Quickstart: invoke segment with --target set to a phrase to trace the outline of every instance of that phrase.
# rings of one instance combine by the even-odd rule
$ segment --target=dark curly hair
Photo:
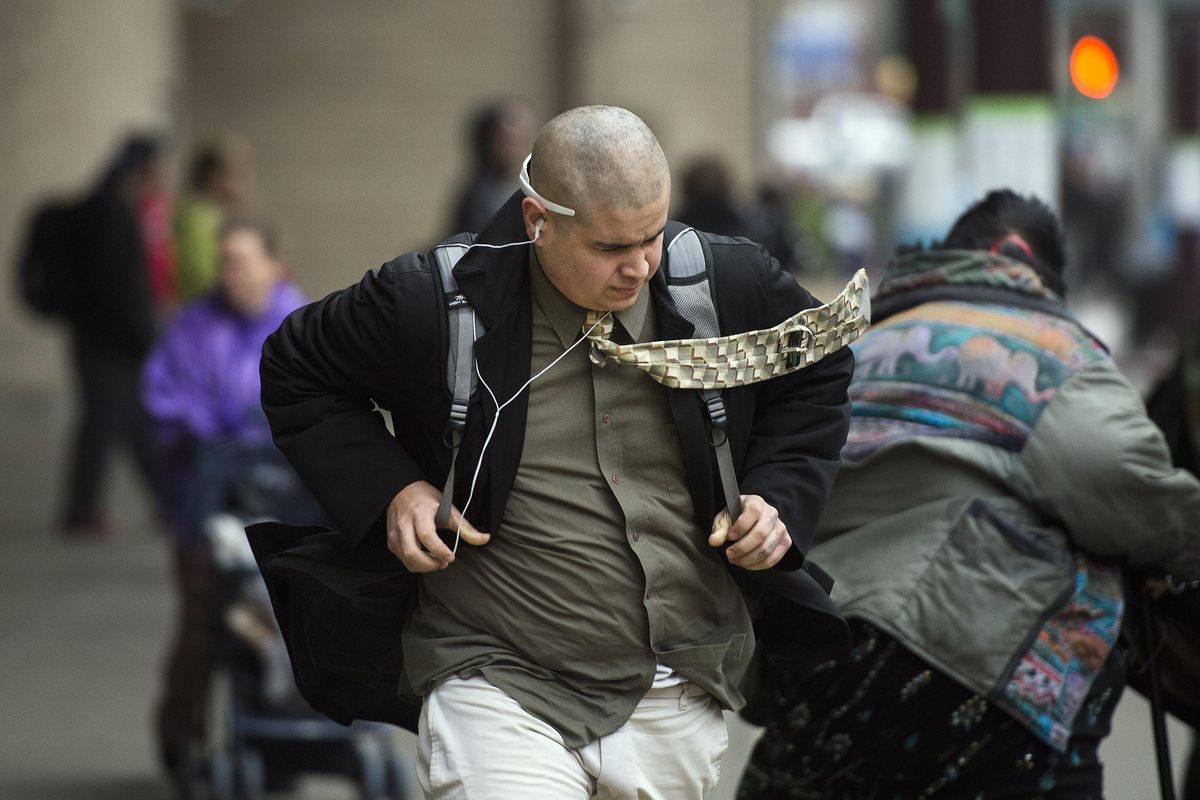
[[[1055,214],[1044,202],[1033,196],[1023,196],[1007,189],[993,190],[965,211],[952,225],[944,240],[933,245],[934,249],[992,250],[1029,264],[1037,271],[1045,286],[1061,297],[1066,296],[1063,272],[1065,264],[1064,235]]]

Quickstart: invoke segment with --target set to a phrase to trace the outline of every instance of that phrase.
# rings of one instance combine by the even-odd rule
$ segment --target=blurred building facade
[[[573,104],[603,102],[629,106],[647,119],[674,158],[721,148],[745,174],[753,169],[755,71],[751,53],[756,15],[750,2],[715,0],[562,0],[516,0],[500,3],[364,0],[351,5],[315,0],[3,0],[0,51],[4,127],[0,131],[0,170],[13,182],[0,203],[0,259],[9,269],[28,208],[44,194],[79,190],[91,179],[103,156],[131,127],[169,130],[181,155],[198,138],[225,130],[240,131],[254,148],[261,205],[283,228],[286,254],[300,282],[315,295],[343,286],[404,249],[429,246],[440,231],[454,187],[463,177],[464,124],[478,104],[499,97],[520,97],[544,119]],[[57,330],[20,310],[11,279],[0,282],[0,358],[11,381],[47,387],[59,382]]]
[[[0,169],[13,187],[0,201],[0,260],[9,269],[25,212],[45,193],[78,190],[91,180],[104,153],[132,127],[169,131],[181,160],[194,141],[226,130],[244,134],[254,149],[260,205],[284,229],[285,255],[304,288],[318,297],[404,250],[428,246],[440,234],[453,193],[468,166],[463,156],[466,121],[483,102],[509,96],[525,101],[543,121],[564,108],[595,101],[623,105],[642,115],[660,137],[676,169],[698,154],[721,153],[741,186],[782,185],[796,200],[796,215],[829,250],[829,270],[863,261],[877,268],[895,240],[943,229],[965,203],[996,182],[1041,194],[1061,209],[1080,162],[1102,186],[1102,198],[1125,198],[1117,212],[1128,235],[1112,248],[1124,269],[1165,275],[1177,270],[1176,245],[1195,229],[1186,176],[1198,168],[1195,122],[1175,123],[1179,105],[1196,105],[1195,59],[1182,59],[1188,38],[1173,34],[1198,4],[1189,0],[1119,3],[1102,0],[733,0],[515,0],[505,3],[288,0],[1,0]],[[10,280],[0,281],[0,361],[10,382],[53,387],[60,382],[58,331],[20,311]],[[1072,94],[1066,62],[1075,38],[1090,31],[1111,37],[1123,72],[1111,98],[1091,101]],[[820,266],[823,250],[813,245],[808,257]]]
[[[4,0],[0,5],[0,119],[0,170],[8,188],[0,199],[0,332],[0,367],[5,373],[4,386],[57,387],[65,380],[66,347],[62,328],[33,320],[14,295],[13,265],[26,214],[41,197],[81,192],[98,177],[108,156],[130,130],[169,130],[172,126],[172,109],[180,82],[180,15],[175,5],[161,0],[104,0],[94,3],[75,3],[68,0]]]

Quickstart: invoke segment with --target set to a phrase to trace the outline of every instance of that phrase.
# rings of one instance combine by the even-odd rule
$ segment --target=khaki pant
[[[419,724],[418,778],[428,800],[594,800],[700,800],[708,795],[719,780],[721,761],[729,742],[720,704],[705,691],[689,683],[648,692],[623,727],[579,749],[568,749],[554,727],[524,711],[513,699],[481,677],[449,680],[437,686],[424,703]]]

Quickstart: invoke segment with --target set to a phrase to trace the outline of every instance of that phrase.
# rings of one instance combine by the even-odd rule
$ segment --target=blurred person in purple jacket
[[[266,226],[247,220],[234,218],[222,228],[220,242],[220,275],[217,289],[184,307],[155,346],[143,371],[143,401],[169,446],[189,438],[202,443],[230,441],[270,442],[270,432],[260,406],[258,367],[263,342],[291,311],[309,302],[298,287],[288,279],[286,268],[277,256],[274,236]]]
[[[165,685],[158,716],[161,752],[168,770],[174,770],[187,742],[201,740],[204,734],[204,708],[208,684],[211,570],[204,537],[207,523],[220,513],[233,513],[248,519],[268,517],[299,523],[320,521],[319,509],[274,446],[260,403],[259,362],[263,342],[290,312],[308,302],[279,258],[272,229],[250,219],[230,219],[221,228],[219,281],[215,290],[182,308],[150,354],[143,371],[142,400],[170,457],[169,495],[176,555],[176,575],[180,596],[179,630],[166,666]]]

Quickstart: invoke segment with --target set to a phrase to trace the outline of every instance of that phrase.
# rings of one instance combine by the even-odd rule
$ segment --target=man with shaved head
[[[846,348],[788,375],[723,390],[731,457],[742,494],[735,520],[726,510],[700,392],[667,388],[636,368],[596,357],[596,337],[614,347],[693,338],[696,326],[675,306],[669,287],[671,237],[683,227],[668,221],[671,177],[660,143],[641,119],[621,107],[589,106],[566,111],[544,126],[520,175],[521,187],[479,234],[452,271],[460,294],[445,293],[431,254],[410,253],[366,274],[361,282],[293,314],[266,343],[262,363],[263,401],[277,443],[316,494],[340,533],[251,531],[287,637],[299,684],[310,702],[336,719],[387,719],[418,729],[421,785],[431,798],[703,798],[714,788],[727,741],[722,710],[744,707],[765,664],[802,671],[840,654],[847,628],[803,557],[845,441],[852,356]],[[722,335],[767,329],[817,304],[758,244],[701,233],[698,239],[712,263],[713,297]],[[456,458],[446,433],[452,398],[447,388],[447,304],[472,307],[478,389],[469,406]],[[437,524],[445,485],[448,522]],[[375,406],[391,412],[390,434]]]
[[[670,177],[666,158],[655,136],[640,118],[625,109],[608,106],[586,106],[566,112],[552,119],[542,130],[535,141],[530,169],[531,184],[539,187],[540,193],[576,210],[576,221],[591,219],[595,206],[630,209],[646,207],[661,199],[670,190]]]

